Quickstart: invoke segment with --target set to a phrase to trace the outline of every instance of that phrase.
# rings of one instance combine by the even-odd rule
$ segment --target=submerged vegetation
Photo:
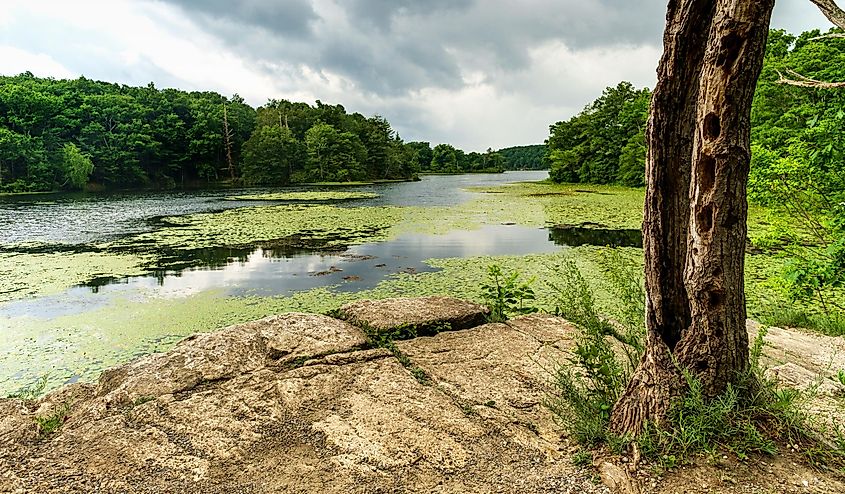
[[[227,200],[242,201],[274,201],[297,202],[315,202],[338,201],[369,199],[379,198],[377,193],[357,192],[335,191],[326,192],[316,191],[305,191],[303,192],[286,192],[259,194],[235,196],[227,198]]]

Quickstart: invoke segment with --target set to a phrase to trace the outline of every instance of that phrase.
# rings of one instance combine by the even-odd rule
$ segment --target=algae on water
[[[226,198],[226,200],[247,201],[276,201],[299,202],[318,202],[341,201],[371,199],[378,198],[379,194],[374,193],[362,192],[330,191],[326,192],[316,191],[306,191],[302,192],[285,192],[235,196]]]

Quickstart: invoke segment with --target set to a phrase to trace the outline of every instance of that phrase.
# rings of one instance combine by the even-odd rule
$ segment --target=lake
[[[426,260],[553,253],[565,246],[608,242],[607,238],[585,231],[547,228],[541,217],[531,227],[508,220],[509,208],[506,202],[497,210],[491,206],[470,207],[479,196],[497,197],[493,189],[484,194],[467,190],[544,179],[547,172],[511,172],[499,174],[423,176],[422,181],[338,188],[300,187],[295,190],[345,190],[377,194],[374,198],[317,206],[297,205],[303,212],[290,211],[277,203],[231,200],[235,195],[269,193],[271,189],[215,190],[93,194],[55,194],[0,197],[0,249],[5,255],[0,273],[16,278],[33,259],[51,259],[42,276],[64,269],[73,257],[89,253],[97,259],[131,255],[147,256],[131,277],[105,269],[71,286],[24,296],[9,290],[0,309],[0,393],[9,392],[48,373],[52,386],[95,377],[101,369],[153,351],[162,351],[189,333],[261,316],[290,307],[310,309],[340,303],[383,286],[385,282],[440,270]],[[303,242],[298,233],[284,238],[296,238],[298,243],[279,242],[257,235],[262,241],[217,245],[209,232],[178,224],[180,218],[214,219],[244,211],[264,214],[278,210],[286,214],[283,227],[312,210],[329,211],[343,218],[356,212],[416,212],[400,220],[401,229],[343,226],[317,235],[322,225],[306,223],[301,236],[316,235],[319,241]],[[177,240],[169,247],[150,239],[165,229],[201,245],[190,249]],[[459,210],[458,220],[432,229],[432,222]],[[321,296],[320,304],[291,303],[311,294]],[[634,241],[622,235],[619,245]]]

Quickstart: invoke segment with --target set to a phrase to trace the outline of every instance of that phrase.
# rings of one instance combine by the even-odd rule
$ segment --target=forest
[[[326,104],[318,100],[315,105],[274,99],[255,109],[237,95],[228,98],[215,92],[189,92],[173,89],[159,89],[152,85],[134,87],[85,79],[57,80],[25,73],[14,77],[0,77],[0,192],[198,187],[214,184],[253,185],[281,185],[316,182],[371,181],[412,178],[418,173],[502,172],[506,165],[502,155],[489,150],[485,153],[465,152],[445,143],[433,147],[427,142],[404,142],[385,118],[347,112],[343,106]]]
[[[535,144],[537,145],[515,146],[498,150],[505,160],[505,166],[507,170],[541,170],[548,169],[548,164],[545,158],[546,154],[546,148],[545,144]]]
[[[818,167],[822,163],[838,163],[835,173],[842,173],[845,93],[834,88],[810,90],[778,82],[781,75],[793,70],[811,79],[829,81],[845,80],[845,38],[835,37],[813,40],[822,35],[817,29],[794,37],[782,30],[770,30],[763,70],[758,83],[752,110],[752,133],[753,157],[750,191],[753,197],[764,202],[773,202],[765,196],[776,186],[771,179],[780,172],[772,169],[781,159],[795,166]],[[647,118],[650,92],[647,88],[638,89],[628,82],[621,82],[615,87],[607,87],[602,95],[577,115],[551,125],[545,157],[550,166],[550,178],[559,183],[616,184],[634,186],[644,186],[644,168],[646,149],[644,132]]]
[[[753,250],[774,252],[787,259],[783,286],[791,299],[813,299],[828,313],[845,310],[843,306],[830,298],[826,290],[842,286],[845,281],[845,92],[842,88],[805,86],[806,81],[845,81],[845,39],[836,28],[826,35],[814,30],[795,36],[781,30],[770,30],[761,76],[758,81],[751,112],[751,159],[748,196],[752,205],[765,206],[770,213],[766,220],[768,234],[754,241]],[[546,157],[550,164],[550,178],[557,183],[583,183],[643,186],[646,149],[644,135],[649,103],[649,90],[635,88],[627,81],[607,89],[600,97],[571,119],[550,125]],[[799,84],[788,84],[786,75],[800,74]],[[809,325],[807,320],[787,320],[784,324]]]

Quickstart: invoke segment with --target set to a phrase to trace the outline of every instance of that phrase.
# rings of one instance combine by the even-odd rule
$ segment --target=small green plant
[[[580,467],[588,467],[592,465],[593,461],[593,453],[589,450],[580,450],[572,456],[571,460],[574,465]]]
[[[367,337],[367,346],[371,348],[384,348],[390,351],[400,364],[407,369],[416,380],[421,384],[427,386],[431,385],[432,381],[430,377],[423,369],[415,365],[411,359],[399,349],[395,342],[398,340],[405,340],[414,338],[421,334],[432,335],[442,331],[447,331],[451,329],[450,323],[444,323],[422,328],[415,325],[401,325],[388,331],[382,331],[376,328],[365,326],[361,327]]]
[[[592,290],[573,261],[568,260],[551,268],[556,274],[555,281],[546,281],[557,297],[557,313],[579,327],[573,350],[573,357],[555,370],[553,378],[556,394],[546,403],[559,420],[580,443],[588,445],[595,445],[608,440],[608,426],[612,408],[623,391],[643,351],[644,332],[642,319],[645,312],[639,312],[644,303],[644,295],[640,278],[636,271],[623,264],[620,257],[608,257],[609,278],[620,302],[619,312],[623,315],[618,322],[612,322],[598,313]]]
[[[537,308],[528,304],[535,299],[535,294],[530,285],[536,280],[532,278],[524,282],[520,282],[520,273],[514,272],[508,275],[504,274],[500,266],[493,264],[488,267],[488,274],[487,281],[481,285],[482,296],[490,309],[490,314],[487,319],[491,322],[503,322],[513,315],[520,315],[538,312]]]
[[[554,374],[555,394],[546,402],[559,421],[577,441],[587,446],[605,443],[612,451],[621,452],[635,442],[644,458],[652,461],[658,470],[669,470],[687,462],[692,455],[703,453],[715,455],[722,451],[730,451],[741,460],[754,453],[775,454],[777,441],[800,444],[809,461],[815,464],[842,463],[845,458],[845,431],[820,433],[817,424],[802,410],[807,394],[793,389],[781,389],[773,379],[767,377],[762,360],[767,330],[761,329],[750,346],[748,369],[718,397],[706,397],[699,380],[682,368],[686,389],[684,395],[671,405],[667,423],[661,427],[650,425],[637,437],[619,437],[609,432],[610,411],[627,383],[643,349],[643,325],[635,315],[642,314],[642,291],[634,272],[623,268],[615,261],[617,273],[610,277],[620,304],[617,322],[599,316],[591,289],[573,262],[569,261],[555,267],[556,281],[549,284],[558,295],[558,313],[579,327],[572,358],[558,367]],[[840,444],[825,438],[833,435],[844,439]]]
[[[43,438],[56,432],[66,420],[70,409],[70,404],[65,403],[46,416],[36,416],[34,419],[37,425],[39,436]]]
[[[141,396],[134,400],[131,406],[136,407],[155,400],[157,398],[153,396]]]
[[[812,330],[831,336],[845,336],[845,317],[837,312],[816,314],[788,307],[776,306],[762,313],[760,321],[771,326],[782,327],[794,327]]]
[[[840,383],[844,386],[845,386],[845,369],[840,369],[837,374],[837,378]]]
[[[45,374],[33,383],[15,392],[8,395],[7,398],[28,401],[34,400],[44,392],[48,382],[48,375]]]

